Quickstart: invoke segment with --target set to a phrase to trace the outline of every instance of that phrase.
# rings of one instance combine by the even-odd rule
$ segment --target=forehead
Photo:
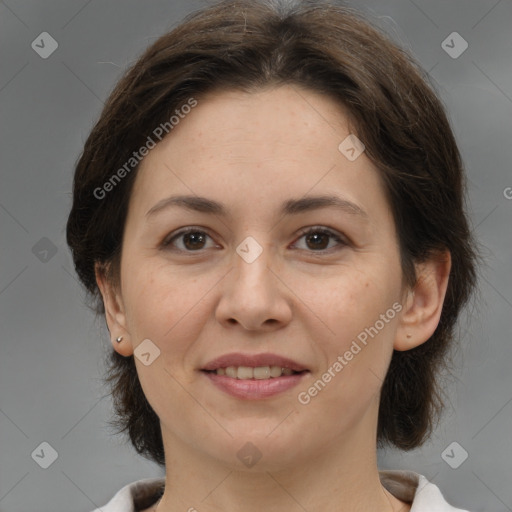
[[[363,152],[355,161],[348,160],[339,149],[339,145],[351,132],[351,125],[345,108],[329,97],[294,85],[287,85],[251,93],[235,91],[220,91],[197,98],[197,106],[174,127],[171,133],[148,154],[141,163],[134,192],[137,203],[144,203],[146,211],[167,196],[176,194],[199,195],[225,202],[228,196],[235,207],[248,206],[248,201],[271,208],[274,201],[280,205],[287,199],[342,191],[344,197],[360,205],[371,192],[381,188],[377,171]],[[372,203],[378,206],[375,196]]]
[[[254,141],[263,141],[267,143],[265,149],[270,149],[280,144],[301,145],[309,141],[308,146],[313,147],[319,143],[315,134],[331,138],[334,144],[342,134],[349,131],[348,110],[329,96],[303,88],[297,85],[288,84],[277,87],[269,87],[249,93],[235,90],[215,91],[207,94],[198,99],[198,106],[195,110],[195,114],[199,111],[200,115],[191,115],[187,123],[189,136],[194,132],[198,143],[208,144],[236,142],[240,144],[245,136]]]

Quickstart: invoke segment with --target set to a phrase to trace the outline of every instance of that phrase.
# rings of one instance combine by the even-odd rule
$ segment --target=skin
[[[120,282],[111,284],[97,269],[97,280],[104,299],[108,326],[113,338],[123,336],[122,343],[113,342],[114,349],[128,357],[144,339],[150,339],[162,352],[148,367],[135,357],[138,373],[145,395],[160,418],[166,457],[166,492],[156,508],[160,512],[196,509],[202,511],[408,511],[410,506],[391,495],[379,482],[376,455],[376,433],[380,390],[393,350],[408,350],[428,340],[438,324],[451,266],[449,253],[417,266],[418,282],[412,291],[403,284],[395,227],[378,173],[364,152],[352,163],[337,148],[351,130],[345,110],[330,98],[296,86],[287,85],[251,93],[220,91],[198,98],[198,105],[146,156],[139,169],[129,207],[122,250]],[[198,370],[211,359],[230,352],[256,353],[271,352],[293,358],[311,370],[299,386],[264,400],[248,401],[226,395]],[[403,308],[306,406],[297,401],[298,392],[306,391],[349,347],[358,334],[378,320],[396,302]],[[355,203],[366,212],[367,218],[328,207],[283,218],[277,211],[283,201],[318,194],[334,194]],[[148,217],[147,212],[161,200],[178,193],[203,196],[223,203],[232,215],[225,218],[172,206]],[[162,241],[188,225],[209,235],[198,244],[182,236],[174,240],[174,249],[161,247]],[[248,235],[256,239],[264,252],[249,264],[235,250]],[[328,228],[347,242],[341,245],[332,236],[310,241],[299,232],[310,225]],[[237,452],[250,440],[263,456],[249,469],[238,459]]]

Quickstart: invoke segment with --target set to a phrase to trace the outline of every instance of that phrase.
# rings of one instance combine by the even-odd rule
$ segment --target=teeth
[[[253,373],[254,378],[257,379],[266,379],[270,378],[270,367],[266,366],[267,367],[258,367],[254,368]]]
[[[254,373],[253,368],[241,366],[239,368],[238,366],[237,377],[239,379],[250,379],[254,377]]]
[[[270,369],[270,377],[274,378],[277,377],[281,376],[282,372],[282,368],[278,366],[271,366]]]
[[[242,366],[238,367],[231,366],[226,368],[220,368],[215,371],[217,375],[225,375],[229,377],[243,380],[254,379],[262,380],[272,378],[276,378],[282,376],[288,376],[294,373],[290,368],[283,368],[279,366],[270,366],[254,367],[256,368]]]
[[[233,378],[237,378],[237,368],[235,367],[227,367],[225,370],[225,374],[229,377]],[[217,372],[218,374],[218,369]]]

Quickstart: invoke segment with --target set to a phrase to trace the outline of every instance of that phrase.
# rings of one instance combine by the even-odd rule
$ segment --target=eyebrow
[[[295,215],[324,208],[335,208],[346,213],[368,220],[369,216],[361,207],[352,202],[334,195],[321,195],[317,196],[309,196],[298,199],[292,199],[288,200],[283,203],[279,212],[281,216],[286,216]],[[181,195],[177,196],[172,196],[161,200],[157,203],[146,213],[146,217],[149,217],[168,208],[175,206],[187,209],[187,210],[225,217],[231,216],[225,206],[221,203],[201,196]]]

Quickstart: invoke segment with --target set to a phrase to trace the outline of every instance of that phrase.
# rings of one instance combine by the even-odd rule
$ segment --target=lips
[[[299,384],[309,371],[304,365],[288,358],[270,353],[250,355],[233,353],[221,356],[207,363],[201,370],[211,383],[223,392],[238,399],[249,400],[269,399],[291,389]]]
[[[207,363],[201,370],[212,372],[224,368],[233,367],[237,368],[244,367],[252,368],[269,367],[274,367],[287,368],[295,372],[301,372],[308,371],[307,367],[293,360],[276,354],[268,353],[256,354],[252,355],[236,353],[222,355],[221,356]]]

